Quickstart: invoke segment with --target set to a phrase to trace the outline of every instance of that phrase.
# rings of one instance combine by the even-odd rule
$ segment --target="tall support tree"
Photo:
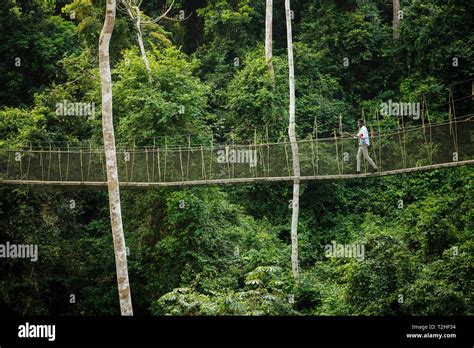
[[[153,20],[147,21],[142,21],[142,15],[140,7],[142,3],[142,0],[119,0],[118,9],[128,15],[134,23],[136,29],[137,35],[137,39],[141,54],[143,60],[147,71],[148,77],[149,82],[152,82],[152,77],[151,70],[148,58],[146,54],[145,48],[143,40],[142,25],[147,24],[153,24],[158,23],[161,19],[165,18],[170,19],[167,15],[173,7],[174,0],[165,12],[161,15]]]
[[[152,82],[151,70],[148,58],[145,49],[143,41],[143,36],[141,26],[142,24],[140,7],[141,1],[135,6],[131,6],[131,1],[123,1],[127,5],[126,8],[128,13],[132,20],[134,20],[137,33],[137,39],[139,46],[142,58],[144,62],[148,75],[149,82]]]
[[[275,80],[274,71],[272,60],[272,41],[273,9],[273,0],[266,0],[266,9],[265,32],[265,57],[268,68],[272,81],[273,85],[275,84]]]
[[[289,126],[288,131],[291,145],[292,155],[293,175],[294,177],[293,188],[291,231],[292,253],[291,255],[293,278],[298,279],[298,238],[297,233],[298,225],[299,203],[300,177],[300,166],[298,145],[296,141],[295,122],[295,96],[293,46],[292,37],[292,15],[290,7],[290,0],[285,0],[286,23],[287,29],[288,62],[289,70],[289,89],[290,93],[289,114]]]
[[[400,23],[400,13],[399,15],[400,7],[400,0],[393,0],[393,28],[392,26],[393,34],[393,38],[394,40],[398,40],[400,37],[399,27]]]
[[[116,14],[116,0],[107,0],[106,5],[106,12],[104,24],[99,39],[99,63],[102,92],[102,123],[107,172],[109,203],[112,230],[114,246],[118,287],[121,312],[122,315],[127,316],[133,315],[131,296],[128,274],[127,257],[122,220],[117,165],[115,141],[113,124],[112,103],[112,85],[109,50],[110,42],[114,27]]]

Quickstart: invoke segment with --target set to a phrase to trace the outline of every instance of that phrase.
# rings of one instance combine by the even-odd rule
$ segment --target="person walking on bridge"
[[[353,137],[358,139],[359,143],[357,157],[357,169],[356,174],[360,174],[361,159],[362,155],[367,160],[374,170],[375,171],[379,171],[376,165],[372,159],[369,155],[368,150],[369,145],[370,147],[370,143],[369,134],[367,128],[364,124],[364,121],[360,118],[357,123],[358,131],[357,135],[353,135]]]

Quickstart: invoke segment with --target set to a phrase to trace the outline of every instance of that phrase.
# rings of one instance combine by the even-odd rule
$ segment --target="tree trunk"
[[[100,35],[99,44],[99,62],[102,93],[102,122],[107,173],[110,213],[115,255],[118,288],[121,312],[122,315],[133,315],[132,305],[128,275],[127,258],[121,214],[120,196],[118,178],[116,154],[112,110],[112,85],[110,65],[109,48],[111,38],[115,23],[116,9],[116,0],[107,0],[105,21]]]
[[[393,0],[393,28],[392,26],[393,32],[393,38],[394,40],[398,40],[400,37],[399,27],[400,21],[399,13],[400,9],[400,0]]]
[[[143,37],[141,27],[141,15],[139,7],[135,7],[135,8],[137,15],[136,20],[137,36],[138,42],[140,49],[142,58],[145,64],[146,69],[148,74],[148,78],[149,82],[152,82],[151,69],[149,63],[144,46],[143,39]]]
[[[298,240],[297,231],[298,225],[299,203],[300,170],[298,143],[296,142],[295,123],[295,96],[294,73],[293,49],[290,4],[290,0],[285,0],[285,6],[287,30],[288,59],[289,71],[289,86],[290,94],[289,117],[289,126],[288,131],[291,145],[293,170],[294,181],[293,188],[292,214],[291,229],[292,253],[291,257],[292,265],[293,278],[298,279]]]
[[[272,17],[273,9],[273,0],[266,0],[266,10],[265,33],[265,57],[267,64],[269,73],[272,80],[273,88],[275,84],[274,68],[272,62],[272,25],[273,21]]]

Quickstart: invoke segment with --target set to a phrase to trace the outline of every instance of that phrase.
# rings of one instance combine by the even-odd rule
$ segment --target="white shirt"
[[[364,126],[362,126],[359,131],[357,135],[357,136],[359,140],[359,145],[363,145],[365,144],[369,146],[370,144],[369,136],[367,128]]]

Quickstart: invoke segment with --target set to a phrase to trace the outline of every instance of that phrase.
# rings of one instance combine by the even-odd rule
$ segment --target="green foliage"
[[[10,259],[2,260],[0,271],[3,276],[0,288],[0,306],[6,306],[11,313],[43,315],[58,315],[71,314],[82,315],[101,314],[105,315],[118,314],[118,301],[114,286],[116,282],[112,241],[108,219],[108,212],[104,209],[99,210],[93,206],[107,206],[106,197],[102,194],[92,194],[85,192],[75,193],[71,192],[63,193],[29,191],[22,189],[1,188],[1,197],[9,202],[0,202],[0,227],[2,244],[8,241],[13,244],[38,245],[38,259],[35,263],[27,259]],[[76,209],[70,209],[70,199],[75,199]],[[75,303],[71,303],[71,295],[74,295]]]
[[[164,134],[193,134],[199,137],[208,138],[206,124],[207,115],[206,108],[207,99],[206,95],[208,90],[196,77],[192,76],[195,61],[189,63],[183,54],[174,48],[168,48],[161,51],[154,50],[154,55],[149,55],[152,82],[149,83],[146,69],[143,62],[135,49],[125,52],[124,58],[117,67],[115,74],[114,94],[117,100],[114,104],[114,109],[118,126],[118,136],[121,141],[126,141],[131,144],[133,139],[137,137],[141,141]]]
[[[100,34],[103,24],[103,20],[105,13],[105,6],[99,2],[91,0],[74,0],[70,3],[65,4],[63,1],[56,0],[64,6],[60,9],[63,16],[76,24],[75,30],[78,39],[82,45],[92,51],[92,55],[97,58],[96,64],[98,64],[98,43]],[[120,58],[122,50],[129,48],[136,43],[135,34],[133,27],[133,23],[123,14],[118,11],[116,17],[116,21],[114,27],[114,38],[111,42],[110,52],[111,58],[114,61]]]
[[[243,291],[236,291],[233,289],[223,289],[213,290],[207,289],[207,294],[197,293],[194,289],[184,288],[178,288],[162,296],[153,306],[153,311],[155,314],[178,315],[289,315],[297,313],[289,302],[288,295],[280,288],[286,284],[281,279],[281,268],[273,266],[261,266],[246,274],[245,287]]]
[[[19,109],[8,108],[0,112],[1,117],[0,120],[0,147],[6,148],[11,147],[20,147],[27,146],[28,142],[36,139],[45,137],[44,131],[45,117],[40,113]]]
[[[0,8],[1,45],[0,52],[0,106],[17,106],[31,102],[34,92],[39,91],[56,78],[58,69],[58,62],[64,55],[78,50],[73,24],[53,14],[53,3],[39,0],[25,1],[5,0]]]
[[[268,67],[262,54],[263,48],[249,52],[242,63],[243,67],[234,76],[227,86],[227,90],[226,94],[227,98],[226,107],[227,115],[225,124],[226,128],[230,128],[235,125],[234,132],[235,140],[239,143],[252,141],[254,135],[253,130],[257,127],[262,128],[262,125],[269,127],[269,137],[274,138],[284,136],[286,127],[288,122],[287,99],[288,91],[286,71],[284,61],[278,57],[274,58],[275,72],[275,87],[273,87],[271,78],[268,72]]]
[[[473,28],[473,18],[469,15],[474,9],[472,2],[456,1],[442,1],[430,0],[428,1],[414,1],[405,10],[406,17],[401,22],[401,55],[405,56],[407,60],[406,64],[410,67],[410,75],[425,78],[429,76],[434,76],[441,81],[460,81],[473,74],[472,65],[466,62],[472,61],[474,52],[472,43],[474,39],[473,31],[466,33],[466,28]],[[459,59],[459,65],[456,67],[452,65],[454,56]]]
[[[350,181],[307,183],[301,185],[299,232],[300,279],[296,282],[292,279],[290,227],[292,188],[291,184],[256,184],[186,189],[121,189],[123,216],[134,311],[140,315],[473,315],[472,264],[474,220],[474,171],[472,166],[398,176],[356,179]],[[152,73],[149,77],[137,46],[135,25],[119,10],[111,45],[114,117],[117,141],[140,146],[184,146],[190,135],[193,143],[216,142],[251,142],[257,127],[259,141],[267,128],[269,141],[283,140],[288,130],[288,73],[283,2],[274,2],[274,85],[264,58],[264,2],[249,0],[213,1],[176,0],[171,18],[179,8],[192,15],[186,21],[164,21],[141,28]],[[430,121],[447,119],[447,90],[455,83],[473,76],[473,3],[461,1],[404,1],[399,41],[392,40],[392,1],[306,1],[292,1],[294,36],[297,138],[332,136],[342,114],[344,131],[352,131],[363,110],[368,121],[373,121],[381,103],[390,99],[417,102],[427,98]],[[102,143],[100,110],[101,88],[98,70],[98,41],[105,10],[103,3],[91,0],[57,1],[5,0],[0,9],[0,107],[0,149],[63,141]],[[9,315],[117,315],[118,307],[113,247],[106,191],[31,189],[6,186],[0,188],[0,242],[39,244],[40,257],[37,263],[16,259],[1,260],[0,311]],[[96,118],[60,116],[55,112],[56,104],[64,101],[96,103]],[[325,247],[332,243],[364,245],[364,259],[326,256]],[[466,102],[456,109],[457,115],[472,114],[469,82],[455,92],[454,98],[467,97]],[[157,17],[165,1],[143,3],[143,20]],[[396,125],[397,120],[387,115],[380,123],[382,130]],[[14,67],[15,57],[21,58],[21,67]],[[70,303],[70,294],[75,294],[76,303]],[[68,206],[73,198],[77,208]]]

